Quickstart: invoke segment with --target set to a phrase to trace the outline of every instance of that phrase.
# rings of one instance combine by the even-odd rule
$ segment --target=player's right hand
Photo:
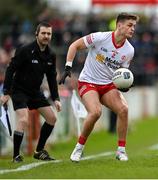
[[[65,70],[61,77],[60,82],[59,80],[59,84],[64,84],[65,82],[65,80],[67,76],[71,77],[71,71],[72,67],[68,66],[65,66]]]

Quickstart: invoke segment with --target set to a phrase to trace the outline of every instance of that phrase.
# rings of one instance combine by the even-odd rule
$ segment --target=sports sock
[[[120,146],[125,147],[126,145],[126,141],[124,140],[119,140],[118,142],[118,146]]]
[[[120,140],[118,142],[118,150],[124,152],[125,152],[125,149],[126,141]]]
[[[85,136],[80,136],[78,142],[79,144],[84,145],[86,142],[87,138],[83,137]]]
[[[125,152],[125,147],[118,146],[118,149],[116,150],[123,152]]]
[[[14,158],[20,154],[20,153],[19,150],[20,152],[20,147],[23,139],[24,133],[23,132],[15,131],[14,130],[13,141],[13,158]]]
[[[41,128],[40,135],[38,143],[36,150],[38,152],[44,149],[45,144],[52,131],[54,127],[54,126],[49,124],[45,122]]]
[[[83,150],[84,149],[84,145],[83,145],[79,143],[77,143],[76,146],[77,149],[82,149]]]

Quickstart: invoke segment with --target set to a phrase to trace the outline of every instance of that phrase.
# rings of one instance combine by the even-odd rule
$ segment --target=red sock
[[[80,136],[78,142],[83,145],[84,145],[87,139],[88,138],[86,138],[82,136]]]
[[[118,146],[125,147],[126,145],[126,141],[124,140],[119,140],[118,142]]]

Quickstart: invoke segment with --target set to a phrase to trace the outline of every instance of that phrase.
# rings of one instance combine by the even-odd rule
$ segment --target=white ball
[[[124,88],[128,88],[133,84],[134,78],[133,74],[129,69],[125,68],[120,68],[118,69],[114,72],[112,80],[115,86],[120,89]]]

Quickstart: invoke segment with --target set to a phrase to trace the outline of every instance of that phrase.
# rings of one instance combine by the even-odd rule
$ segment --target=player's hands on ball
[[[119,91],[124,92],[128,92],[131,87],[133,86],[134,78],[133,74],[129,69],[125,68],[120,68],[118,69],[114,72],[113,77],[112,79],[114,84]]]
[[[121,88],[123,89],[118,89],[119,91],[124,92],[128,92],[130,88]]]
[[[131,89],[130,88],[134,86],[134,84],[133,84],[128,88],[118,88],[119,91],[123,92],[127,92]]]

